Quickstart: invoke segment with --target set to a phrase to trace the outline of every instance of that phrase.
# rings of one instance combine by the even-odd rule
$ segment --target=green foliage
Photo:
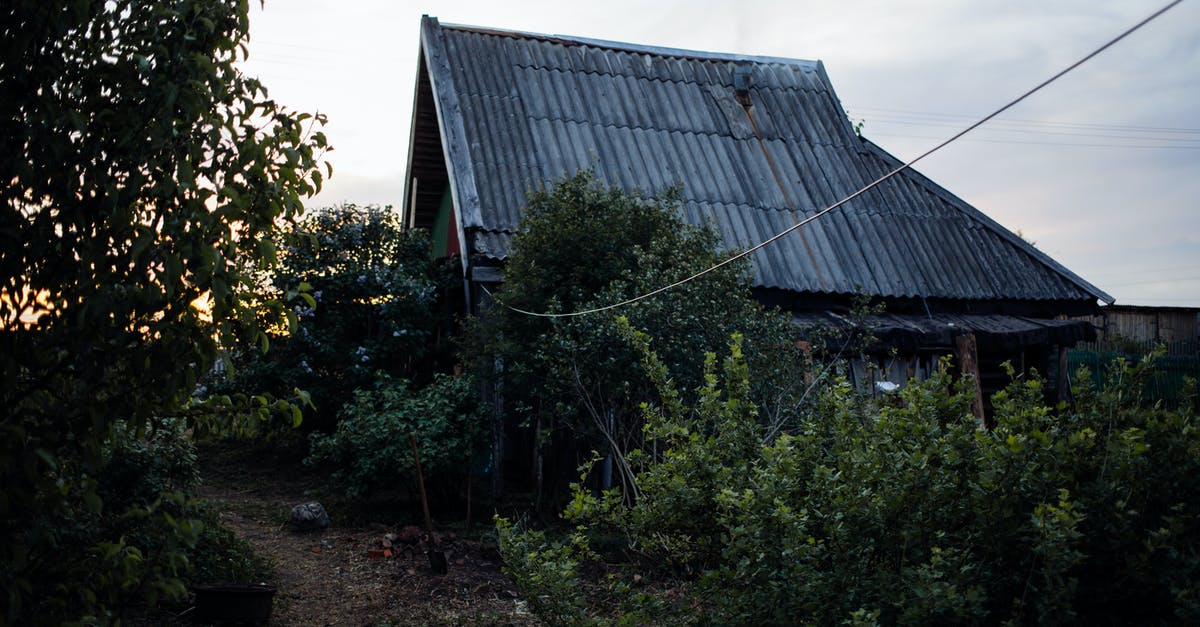
[[[108,517],[114,533],[123,533],[129,547],[136,547],[146,560],[173,559],[170,550],[179,552],[186,560],[186,568],[172,574],[186,582],[206,583],[228,581],[259,581],[272,577],[272,568],[254,554],[249,545],[221,525],[216,511],[210,504],[188,496],[193,493],[200,480],[196,448],[180,421],[165,421],[152,431],[138,436],[124,422],[115,425],[113,438],[106,444],[105,461],[98,478],[98,492],[104,505],[101,520]],[[156,512],[176,519],[188,532],[181,537],[173,525],[156,524],[153,516]],[[169,551],[166,545],[173,542]]]
[[[857,119],[852,116],[848,110],[843,113],[845,113],[856,135],[861,138],[862,136],[862,130],[865,125],[865,118],[859,118]],[[1020,235],[1019,230],[1017,235]]]
[[[502,290],[496,295],[497,302],[476,329],[480,345],[471,351],[488,359],[477,367],[490,375],[493,354],[502,358],[505,402],[527,424],[539,423],[542,440],[534,444],[552,452],[548,474],[566,476],[591,449],[615,454],[616,475],[628,489],[631,475],[624,456],[644,445],[639,403],[653,398],[654,391],[639,371],[639,353],[622,339],[612,311],[561,319],[534,318],[505,307],[552,313],[572,312],[613,303],[668,285],[722,261],[715,231],[687,225],[680,216],[677,190],[664,191],[660,200],[647,199],[598,184],[592,172],[581,172],[545,190],[532,193],[518,234],[514,237]],[[794,384],[801,370],[792,330],[785,318],[765,309],[752,298],[748,263],[727,264],[686,285],[620,309],[630,324],[651,334],[657,351],[688,394],[702,382],[703,363],[699,356],[723,346],[731,333],[743,333],[755,384],[754,399],[765,408],[763,418],[780,426],[793,418],[801,390]]]
[[[377,372],[426,382],[433,371],[449,363],[449,344],[445,340],[452,317],[443,298],[452,282],[453,268],[431,259],[427,233],[404,228],[398,213],[389,207],[345,205],[314,211],[274,235],[280,263],[261,275],[253,297],[260,302],[288,301],[293,305],[287,315],[288,325],[272,328],[269,352],[249,345],[232,353],[233,377],[218,377],[210,393],[270,394],[278,398],[291,398],[296,387],[307,392],[314,409],[305,424],[306,428],[331,431],[338,411],[356,389],[372,386]]]
[[[565,515],[577,523],[621,530],[645,568],[667,565],[674,574],[696,581],[696,621],[723,624],[773,624],[863,622],[922,624],[1069,622],[1195,622],[1200,606],[1200,436],[1190,404],[1177,411],[1139,405],[1138,385],[1147,378],[1152,363],[1123,364],[1099,387],[1089,386],[1089,372],[1079,372],[1076,406],[1045,407],[1039,379],[1018,379],[994,398],[997,427],[983,432],[969,415],[969,392],[942,373],[904,387],[900,402],[880,408],[865,403],[844,380],[835,380],[801,428],[760,445],[761,428],[746,400],[747,372],[736,338],[720,375],[710,355],[705,383],[694,404],[683,401],[659,359],[647,350],[645,363],[662,399],[646,409],[647,436],[660,452],[644,456],[636,476],[639,498],[631,504],[614,491],[598,495],[580,485]],[[634,341],[646,347],[646,336],[633,333]]]
[[[1152,368],[1141,388],[1142,403],[1150,404],[1159,401],[1171,406],[1193,399],[1187,391],[1187,380],[1200,378],[1200,354],[1166,354],[1163,344],[1138,343],[1118,337],[1109,341],[1116,345],[1116,351],[1074,350],[1068,351],[1068,362],[1072,373],[1085,365],[1091,375],[1093,384],[1100,385],[1114,369],[1120,369],[1120,360],[1138,359],[1146,355],[1153,355]]]
[[[511,576],[524,597],[541,619],[552,625],[577,625],[592,624],[584,598],[580,593],[581,585],[579,573],[580,560],[590,554],[585,535],[578,533],[571,534],[566,542],[549,542],[543,531],[519,528],[506,519],[497,516],[495,520],[501,556],[504,563],[503,572]]]
[[[139,434],[124,422],[116,424],[113,436],[105,443],[95,489],[100,499],[96,510],[66,508],[35,518],[26,533],[51,538],[57,550],[54,559],[41,566],[46,585],[26,592],[21,601],[40,622],[53,622],[88,616],[103,623],[115,620],[129,607],[185,601],[187,582],[269,575],[269,570],[251,553],[250,548],[221,527],[214,512],[186,494],[196,486],[199,477],[194,446],[179,421],[166,421],[151,432]]]
[[[102,506],[99,511],[66,510],[61,518],[44,521],[48,533],[59,534],[59,546],[96,547],[76,556],[58,554],[56,567],[66,571],[61,581],[70,582],[86,576],[94,588],[95,599],[86,592],[82,595],[90,611],[99,616],[132,604],[182,600],[186,595],[184,583],[190,564],[191,551],[204,526],[194,515],[197,504],[187,495],[200,481],[195,450],[180,421],[163,421],[148,432],[138,433],[126,422],[116,424],[103,452],[103,463],[97,475],[97,490]],[[58,592],[71,594],[66,586]],[[51,607],[59,600],[51,597]]]
[[[153,503],[165,492],[191,492],[198,484],[200,479],[195,448],[179,420],[165,420],[154,426],[151,431],[138,434],[125,422],[116,424],[105,450],[105,462],[98,474],[98,492],[106,509],[118,512],[134,507],[145,507]]]
[[[456,486],[463,476],[462,470],[471,458],[472,450],[482,445],[481,431],[485,414],[480,406],[476,385],[471,377],[463,376],[436,375],[432,383],[422,388],[413,389],[408,382],[381,375],[373,387],[356,391],[352,400],[344,406],[335,432],[329,435],[311,434],[311,455],[305,460],[307,464],[333,468],[331,478],[353,496],[364,496],[380,489],[406,483],[415,486],[415,473],[409,435],[415,433],[426,482],[434,487],[448,482]]]
[[[127,591],[144,589],[179,569],[174,563],[155,571],[116,526],[71,550],[95,556],[100,574],[58,570],[67,530],[45,522],[99,515],[105,508],[97,487],[104,443],[118,420],[139,434],[158,417],[189,413],[196,380],[213,365],[219,346],[267,338],[243,293],[253,279],[245,269],[273,264],[276,254],[265,235],[302,211],[302,198],[319,190],[323,180],[318,161],[326,146],[320,118],[288,111],[267,98],[262,84],[237,70],[248,28],[246,1],[186,0],[169,3],[87,0],[66,3],[14,0],[0,8],[0,171],[0,431],[0,591],[4,622],[67,620],[93,610],[100,616]],[[164,508],[148,508],[148,515],[175,529],[184,545],[196,532]],[[282,321],[282,302],[262,305]],[[207,315],[195,302],[207,296]]]
[[[1018,380],[994,398],[997,426],[992,432],[978,431],[967,413],[967,394],[944,395],[949,383],[942,375],[905,387],[902,406],[861,413],[838,413],[844,392],[832,391],[834,402],[814,418],[814,429],[796,437],[785,436],[766,449],[746,484],[723,492],[719,527],[731,534],[713,581],[734,587],[725,616],[765,621],[805,615],[823,622],[839,620],[860,607],[880,611],[885,622],[1097,621],[1122,616],[1131,621],[1177,620],[1197,607],[1173,600],[1174,590],[1193,587],[1190,579],[1200,565],[1195,538],[1173,536],[1174,545],[1163,553],[1148,545],[1166,523],[1198,530],[1200,511],[1192,504],[1200,486],[1193,477],[1199,463],[1180,459],[1200,449],[1191,415],[1138,408],[1135,399],[1141,364],[1096,393],[1081,388],[1078,407],[1055,410],[1042,405],[1042,384],[1038,379]],[[1165,576],[1153,561],[1181,556],[1174,574]],[[1156,447],[1141,447],[1147,424],[1155,424]]]
[[[724,362],[724,378],[738,383],[722,392],[715,353],[706,354],[703,386],[698,390],[693,411],[674,388],[666,365],[649,348],[649,335],[632,329],[623,319],[618,320],[624,336],[643,351],[643,364],[652,383],[663,391],[661,405],[643,404],[647,448],[631,457],[637,471],[638,498],[629,506],[616,489],[595,498],[577,483],[574,498],[564,515],[572,520],[592,519],[620,529],[629,536],[630,548],[650,562],[669,566],[682,573],[695,573],[718,562],[722,533],[715,517],[722,488],[735,483],[747,472],[758,451],[765,427],[758,422],[756,408],[750,398],[750,385],[740,337],[735,335],[730,358]]]
[[[194,547],[190,552],[191,571],[188,576],[189,581],[195,583],[240,582],[264,582],[274,578],[274,568],[270,563],[255,554],[249,544],[221,525],[216,511],[211,504],[203,503],[192,512],[202,525]]]

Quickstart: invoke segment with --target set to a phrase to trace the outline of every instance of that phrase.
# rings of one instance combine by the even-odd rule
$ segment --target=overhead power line
[[[1200,128],[1105,124],[1072,122],[1064,122],[1023,118],[1005,118],[992,122],[996,125],[1022,125],[1045,126],[1059,128],[1072,128],[1086,130],[1116,131],[1192,134],[1200,134]],[[974,115],[933,112],[924,112],[908,110],[881,108],[863,107],[858,108],[850,107],[855,113],[876,111],[888,114],[897,114],[899,118],[922,118],[936,120],[961,121],[975,119]]]
[[[988,130],[1005,133],[1018,133],[1030,135],[1050,135],[1054,136],[1132,140],[1190,143],[1200,145],[1200,131],[1196,132],[1194,137],[1177,136],[1184,133],[1175,134],[1176,136],[1164,137],[1165,131],[1124,131],[1114,130],[1102,133],[1096,132],[1086,132],[1094,129],[1066,129],[1058,127],[1048,127],[1035,128],[1015,126],[1001,127],[997,126]],[[893,119],[884,118],[877,121],[883,124],[898,124],[912,126],[941,127],[949,127],[958,126],[955,122]]]
[[[1165,144],[1133,144],[1086,142],[1042,141],[1023,139],[1010,139],[974,137],[964,139],[963,141],[990,143],[1057,146],[1104,148],[1145,149],[1190,150],[1200,150],[1200,143],[1183,145]],[[917,139],[938,139],[931,136],[884,132],[877,131],[870,134],[874,136],[895,137]],[[1140,141],[1147,141],[1145,138]]]
[[[272,41],[259,39],[250,39],[251,45],[262,45],[279,47],[292,48],[307,51],[313,51],[333,53],[345,53],[349,51],[342,49],[326,48],[314,46],[310,44],[297,44],[293,43]]]
[[[1138,276],[1143,276],[1147,273],[1156,272],[1165,272],[1181,270],[1200,270],[1200,265],[1192,264],[1181,266],[1175,266],[1145,269],[1139,268],[1135,270],[1128,267],[1127,261],[1119,264],[1114,264],[1099,266],[1099,269],[1116,268],[1115,270],[1110,270],[1107,274],[1113,274],[1114,272],[1119,275],[1132,273]]]
[[[1152,285],[1167,284],[1186,283],[1200,281],[1200,276],[1190,276],[1192,277],[1171,278],[1130,282],[1120,283],[1113,283],[1105,284],[1109,287],[1125,287],[1143,285]]]
[[[564,318],[575,317],[617,309],[677,288],[748,256],[829,213],[895,176],[998,116],[1087,62],[1182,2],[1182,0],[1174,0],[1081,58],[1004,105],[911,160],[896,168],[846,197],[763,241],[705,269],[687,277],[656,289],[612,304],[566,313],[535,312],[508,305],[497,299],[501,305],[515,312],[535,317],[554,318]]]
[[[1139,297],[1128,299],[1132,302],[1147,302],[1170,303],[1184,303],[1186,304],[1176,306],[1191,308],[1200,308],[1200,298],[1194,297],[1162,298],[1155,298]]]

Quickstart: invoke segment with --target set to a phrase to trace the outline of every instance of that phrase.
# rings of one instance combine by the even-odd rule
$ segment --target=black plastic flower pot
[[[276,587],[265,584],[241,583],[219,583],[217,584],[203,584],[194,586],[196,611],[200,618],[215,621],[264,622],[270,619]]]

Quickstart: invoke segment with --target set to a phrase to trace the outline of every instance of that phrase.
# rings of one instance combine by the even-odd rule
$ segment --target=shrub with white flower
[[[455,307],[446,305],[443,295],[459,293],[453,278],[454,265],[431,259],[432,246],[425,232],[405,230],[397,213],[389,208],[344,205],[310,212],[293,230],[278,235],[280,269],[263,280],[264,290],[276,298],[291,293],[298,295],[289,304],[297,326],[290,336],[283,327],[270,341],[270,350],[264,354],[258,348],[237,353],[236,380],[225,384],[228,392],[271,393],[287,397],[295,387],[310,392],[316,410],[305,417],[306,426],[322,429],[332,428],[339,408],[357,389],[372,384],[377,373],[410,379],[418,386],[439,370],[446,371],[454,365],[447,341],[435,345],[435,338],[449,334]]]

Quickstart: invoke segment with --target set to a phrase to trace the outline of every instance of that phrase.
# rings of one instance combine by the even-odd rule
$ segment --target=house
[[[590,167],[606,184],[651,193],[682,183],[682,215],[690,224],[713,223],[729,248],[751,247],[845,197],[902,164],[896,158],[856,132],[840,104],[822,62],[671,49],[579,38],[440,24],[436,18],[423,17],[404,211],[408,225],[433,229],[436,253],[460,256],[468,309],[476,311],[503,276],[504,263],[528,190]],[[936,367],[937,357],[953,350],[987,388],[996,386],[1001,361],[1054,371],[1069,346],[1094,335],[1091,325],[1065,316],[1092,314],[1099,300],[1112,303],[1111,297],[926,177],[910,169],[751,256],[757,298],[792,312],[799,327],[844,327],[853,297],[862,292],[884,301],[887,313],[868,319],[880,341],[854,372],[866,388],[881,376],[900,382]]]

